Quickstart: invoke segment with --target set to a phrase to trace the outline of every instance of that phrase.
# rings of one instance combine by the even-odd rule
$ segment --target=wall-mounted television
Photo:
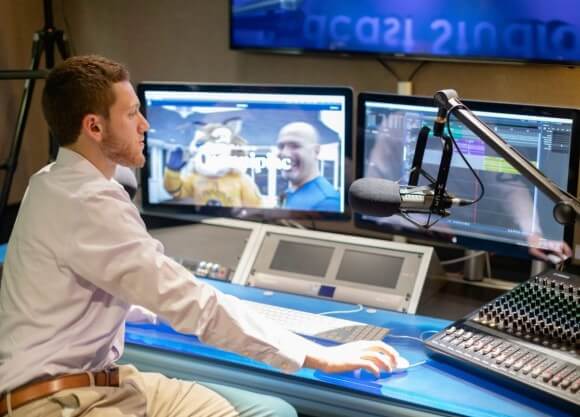
[[[167,83],[144,82],[138,85],[138,94],[150,126],[145,138],[146,165],[142,171],[143,209],[148,212],[185,217],[213,216],[251,219],[290,218],[347,219],[345,193],[346,161],[351,158],[352,114],[352,89],[345,87],[332,87]]]
[[[580,63],[580,8],[575,0],[412,0],[365,0],[347,1],[325,0],[230,0],[230,46],[234,49],[249,49],[291,53],[310,52],[322,52],[344,54],[371,54],[384,57],[399,57],[425,59],[558,63],[575,65]]]

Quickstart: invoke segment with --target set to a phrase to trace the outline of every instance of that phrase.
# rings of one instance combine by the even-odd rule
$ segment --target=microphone
[[[353,211],[363,214],[378,217],[388,217],[402,212],[426,214],[432,213],[441,215],[443,214],[434,208],[435,192],[431,187],[427,186],[410,187],[402,186],[395,182],[377,178],[362,178],[353,182],[349,189],[349,201]],[[455,206],[465,206],[473,203],[474,201],[457,198],[445,193],[440,208],[449,208]]]

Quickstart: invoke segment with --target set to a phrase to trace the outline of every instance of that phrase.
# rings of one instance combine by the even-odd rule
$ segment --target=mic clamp
[[[437,137],[443,137],[444,134],[445,124],[446,126],[448,114],[447,109],[441,106],[440,108],[439,106],[438,112],[435,119],[433,127],[433,135]]]
[[[401,187],[400,191],[401,205],[401,210],[409,213],[426,214],[434,214],[445,217],[450,214],[447,209],[453,206],[464,205],[462,200],[458,199],[447,193],[443,194],[440,199],[432,186],[422,186],[418,187],[405,188]]]

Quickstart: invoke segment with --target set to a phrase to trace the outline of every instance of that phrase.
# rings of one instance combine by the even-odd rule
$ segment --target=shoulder
[[[97,179],[99,180],[90,181],[83,183],[75,194],[74,199],[76,202],[78,211],[83,211],[85,220],[90,217],[93,221],[112,221],[124,219],[126,221],[134,221],[140,219],[139,212],[128,194],[118,182],[104,179]]]
[[[327,197],[331,197],[338,196],[338,191],[334,189],[334,188],[327,179],[321,176],[320,176],[313,180],[313,185],[317,188],[320,193]]]
[[[317,189],[318,190],[319,198],[312,208],[316,210],[325,211],[337,211],[340,206],[340,195],[338,191],[334,188],[327,179],[321,176],[315,180]]]

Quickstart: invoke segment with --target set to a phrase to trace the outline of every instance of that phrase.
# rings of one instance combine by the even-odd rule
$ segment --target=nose
[[[150,126],[147,120],[141,112],[139,112],[139,113],[141,120],[140,126],[139,126],[142,133],[144,133],[148,130]]]

